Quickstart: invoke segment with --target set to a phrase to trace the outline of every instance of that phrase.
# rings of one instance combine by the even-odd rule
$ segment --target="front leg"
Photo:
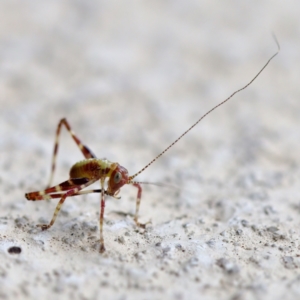
[[[101,178],[101,198],[100,215],[99,221],[100,229],[100,246],[99,251],[100,253],[104,253],[105,251],[104,241],[103,232],[103,222],[104,218],[105,202],[105,196],[104,183],[104,179],[106,178]]]
[[[141,185],[137,182],[133,182],[135,183],[132,183],[138,190],[136,204],[136,210],[135,214],[134,219],[135,222],[138,227],[145,228],[148,223],[151,223],[149,222],[143,224],[139,222],[138,223],[138,218],[140,203],[141,202],[142,190]]]

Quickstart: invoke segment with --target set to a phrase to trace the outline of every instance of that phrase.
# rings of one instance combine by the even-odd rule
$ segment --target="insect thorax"
[[[113,163],[105,159],[100,159],[93,158],[89,159],[86,159],[78,162],[74,164],[70,170],[70,178],[99,178],[109,176],[112,170],[116,168],[116,163]]]

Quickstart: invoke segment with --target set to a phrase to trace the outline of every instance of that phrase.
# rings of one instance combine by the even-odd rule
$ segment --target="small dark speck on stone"
[[[15,223],[18,228],[25,226],[28,222],[28,218],[25,216],[21,217],[19,217],[15,219]]]
[[[285,256],[281,259],[283,259],[283,263],[285,267],[285,268],[289,269],[293,269],[297,268],[297,265],[294,260],[293,257],[289,256]]]
[[[216,263],[217,265],[226,271],[227,274],[234,274],[239,272],[239,267],[235,264],[228,260],[224,258],[221,258],[216,261]]]
[[[181,244],[179,244],[179,243],[175,245],[175,248],[178,250],[180,250],[184,252],[184,250]]]
[[[121,244],[125,244],[125,240],[123,236],[119,236],[117,239],[117,241]]]
[[[21,248],[16,246],[13,246],[8,249],[8,253],[13,254],[20,254],[22,250]]]
[[[249,227],[249,222],[248,221],[243,219],[242,221],[241,219],[241,222],[242,226],[247,227]]]
[[[271,215],[275,213],[276,213],[276,212],[272,206],[270,205],[268,205],[263,208],[264,209],[264,213],[267,215]]]
[[[271,226],[266,229],[270,232],[275,233],[279,230],[278,228],[274,226]]]
[[[237,229],[236,231],[236,235],[242,235],[243,231],[241,229]]]
[[[215,239],[211,239],[205,243],[207,244],[207,245],[212,248],[215,246],[216,242],[216,240]]]

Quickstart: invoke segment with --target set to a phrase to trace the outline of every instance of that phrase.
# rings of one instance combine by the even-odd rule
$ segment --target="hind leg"
[[[59,145],[59,137],[62,125],[64,125],[68,131],[79,148],[86,159],[90,158],[94,158],[96,157],[88,147],[83,144],[82,143],[72,130],[68,122],[65,118],[64,118],[60,120],[60,121],[57,128],[53,154],[52,159],[52,164],[51,173],[48,186],[46,187],[50,187],[52,183],[55,170],[56,166],[56,159],[58,151]]]

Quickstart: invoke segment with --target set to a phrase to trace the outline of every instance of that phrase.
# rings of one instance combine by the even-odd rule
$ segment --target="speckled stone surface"
[[[300,135],[300,95],[299,82],[300,40],[299,1],[113,1],[26,1],[2,0],[0,7],[0,299],[180,299],[300,299],[300,293],[300,175],[299,161]],[[133,219],[136,191],[135,187],[125,186],[121,191],[122,200],[107,198],[104,231],[107,252],[101,256],[97,251],[99,236],[99,195],[86,195],[67,199],[53,227],[42,233],[36,225],[50,220],[58,200],[31,202],[25,200],[24,193],[44,189],[48,181],[56,127],[60,118],[66,117],[76,133],[97,155],[119,163],[128,169],[130,174],[136,173],[172,142],[205,112],[248,82],[277,49],[271,33],[276,32],[282,51],[252,86],[215,111],[155,163],[139,176],[137,180],[167,183],[175,187],[144,186],[139,220],[143,222],[151,221],[145,231],[135,227]],[[62,133],[55,184],[68,179],[69,168],[83,157],[64,129]]]

